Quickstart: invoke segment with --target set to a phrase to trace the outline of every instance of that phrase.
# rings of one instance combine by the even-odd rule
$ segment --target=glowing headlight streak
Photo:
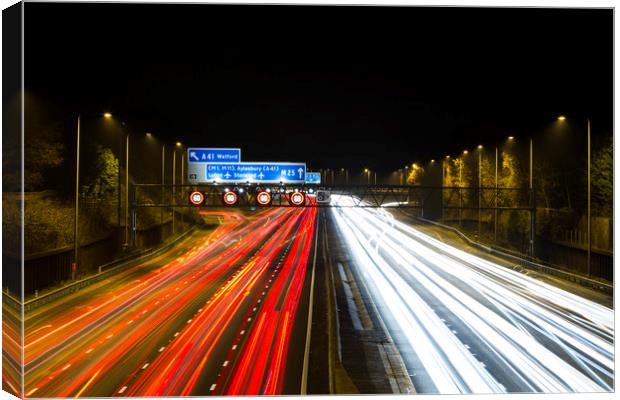
[[[265,243],[239,271],[232,279],[228,280],[202,308],[202,310],[180,333],[150,365],[147,373],[142,374],[126,391],[127,396],[154,396],[167,395],[188,396],[194,392],[198,383],[203,379],[204,368],[211,359],[212,352],[221,345],[220,338],[231,328],[231,324],[241,311],[247,295],[253,292],[268,272],[284,242],[290,235],[300,218],[299,210],[290,209],[280,218],[271,220],[269,224],[276,227]]]
[[[102,302],[101,298],[95,298],[81,308],[70,308],[52,319],[52,329],[31,329],[26,349],[27,369],[26,376],[28,388],[38,388],[37,395],[67,397],[73,395],[88,384],[86,391],[99,390],[110,378],[102,379],[106,372],[126,369],[128,364],[136,361],[136,354],[148,349],[149,344],[156,345],[158,332],[169,327],[185,307],[192,306],[192,301],[204,291],[205,287],[231,268],[244,254],[257,248],[260,241],[281,224],[280,218],[290,215],[291,209],[282,214],[279,210],[265,210],[261,217],[247,225],[232,229],[237,224],[225,224],[206,237],[227,239],[226,234],[234,231],[234,236],[251,234],[250,239],[233,246],[222,246],[220,242],[207,240],[206,244],[196,244],[184,255],[156,270],[150,271],[128,285],[123,282],[124,273],[119,274],[118,279],[123,286],[116,290],[119,294]],[[163,255],[150,261],[157,264],[162,262]],[[127,274],[135,273],[134,267]],[[158,312],[153,312],[152,307],[156,307]],[[102,371],[94,378],[96,371]],[[218,249],[223,252],[213,254]],[[128,320],[135,321],[127,325]]]
[[[458,279],[464,279],[463,276],[469,272],[470,278],[464,281],[469,283],[479,275],[471,271],[463,270],[463,265],[455,262],[445,256],[438,254],[434,254],[425,260],[426,263],[436,262],[438,268],[447,270],[444,272],[453,274]],[[592,391],[597,389],[589,387],[590,382],[587,378],[585,381],[583,375],[561,365],[558,374],[563,378],[561,384],[578,391],[588,390]],[[555,356],[543,347],[537,347],[539,343],[530,343],[529,348],[537,348],[536,354],[538,358],[546,357],[542,365],[553,365],[556,361]],[[552,335],[555,331],[553,327],[546,323],[541,319],[537,319],[541,324],[532,327],[540,332],[542,326],[544,334],[558,338],[559,336]],[[501,299],[505,296],[510,296],[510,292],[501,286],[487,279],[483,279],[492,285],[496,285],[494,291],[486,293],[489,300],[495,293],[503,291],[504,293],[497,297]],[[401,241],[398,246],[406,248],[411,246],[418,247],[417,254],[429,253],[429,249],[422,246],[418,242],[406,243]],[[582,330],[580,326],[575,326],[571,332],[573,335],[577,333],[585,339],[590,338],[596,341],[596,337]],[[533,325],[529,321],[536,316],[529,314],[525,318],[521,316],[522,321],[516,321],[517,324],[526,324]],[[590,344],[589,350],[586,354],[590,357],[592,353],[592,349],[599,351],[602,343],[599,339],[599,344]],[[510,306],[514,309],[516,305],[524,303],[524,299],[514,298]],[[611,369],[611,360],[604,361],[604,358],[598,357],[603,366]],[[604,387],[608,387],[598,376],[590,374],[590,376]],[[580,356],[574,352],[569,351],[569,356],[581,363]],[[611,345],[607,343],[607,355],[611,350]],[[569,337],[565,335],[565,341],[572,341]],[[523,308],[522,314],[526,314],[527,310]],[[481,292],[480,288],[474,285],[470,285],[476,288]],[[520,343],[521,339],[515,338],[514,340]],[[556,373],[555,368],[550,368],[550,370]],[[390,254],[398,250],[392,249]],[[554,386],[547,388],[552,391]],[[593,356],[597,359],[597,352]],[[584,365],[584,368],[588,371],[588,367]],[[424,267],[417,266],[421,269]],[[576,343],[571,344],[576,346]],[[587,362],[587,359],[582,360]],[[575,376],[570,375],[575,373]],[[563,345],[563,343],[558,344]]]
[[[454,341],[453,334],[443,325],[438,317],[433,315],[429,308],[404,282],[393,273],[388,276],[384,275],[384,271],[390,271],[390,267],[376,254],[372,251],[367,251],[363,246],[366,240],[360,237],[359,231],[355,232],[351,225],[344,221],[338,213],[334,213],[337,222],[357,260],[369,278],[377,287],[383,298],[383,302],[393,314],[403,333],[418,356],[439,392],[443,394],[454,394],[470,392],[470,387],[459,375],[458,371],[449,364],[444,361],[444,358],[457,356],[459,365],[467,371],[481,368],[471,354],[467,357],[464,347],[459,348]],[[474,374],[469,374],[473,386],[484,393],[491,391],[488,384]],[[445,346],[448,341],[454,342],[448,346],[454,352],[444,351],[436,340],[440,338]],[[490,376],[486,379],[493,384]]]
[[[407,335],[409,341],[441,393],[450,393],[456,390],[478,393],[504,391],[484,369],[482,377],[489,390],[481,386],[473,387],[471,375],[461,377],[468,385],[459,385],[458,377],[470,370],[468,356],[447,358],[442,371],[433,366],[429,370],[429,352],[443,350],[447,353],[459,352],[454,347],[456,337],[437,326],[437,316],[426,312],[400,275],[404,272],[418,282],[487,344],[491,352],[531,391],[555,392],[612,390],[608,382],[613,380],[613,312],[607,308],[567,292],[449,246],[393,219],[392,215],[383,210],[344,208],[333,210],[336,222],[345,235],[365,275],[378,289],[375,294],[384,303],[404,332],[412,332],[404,327],[410,318],[407,313],[420,320],[423,328],[451,338],[436,343],[437,349],[428,349],[428,340],[423,346],[419,335]],[[554,341],[577,366],[573,366],[538,340],[541,336]],[[336,196],[333,200],[345,206],[353,206],[358,200],[344,196]],[[445,385],[447,371],[455,385]],[[485,301],[470,295],[477,292]],[[416,307],[407,309],[406,305],[416,303]],[[485,305],[491,303],[497,308],[492,309]],[[460,287],[471,287],[466,293]],[[399,299],[406,299],[403,306]],[[450,281],[441,275],[452,277]],[[473,369],[479,375],[481,369]]]

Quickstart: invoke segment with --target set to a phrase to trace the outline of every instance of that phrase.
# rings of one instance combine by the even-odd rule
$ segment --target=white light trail
[[[332,195],[332,202],[346,207],[332,209],[335,222],[354,256],[358,270],[371,290],[373,297],[406,339],[406,343],[396,343],[411,348],[439,393],[500,393],[508,390],[530,392],[588,392],[611,391],[614,377],[613,310],[578,296],[448,245],[396,220],[384,209],[354,208],[359,200],[346,196]],[[448,328],[446,320],[453,325]]]

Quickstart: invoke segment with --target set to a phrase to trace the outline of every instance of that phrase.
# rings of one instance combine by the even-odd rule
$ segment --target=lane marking
[[[149,365],[149,363],[145,363],[143,367],[141,368],[142,370],[146,369]]]
[[[77,398],[81,396],[83,392],[87,389],[97,376],[100,373],[101,369],[99,369],[88,381],[82,388],[75,396],[75,398]]]
[[[309,359],[311,335],[311,331],[313,311],[313,297],[314,293],[315,271],[318,243],[318,235],[320,219],[317,211],[315,238],[314,243],[314,257],[312,269],[309,299],[309,307],[307,323],[306,341],[302,371],[302,377],[300,394],[305,395],[307,394],[307,384],[309,365]]]
[[[126,386],[123,387],[116,393],[121,394],[125,392],[125,391],[128,387]]]

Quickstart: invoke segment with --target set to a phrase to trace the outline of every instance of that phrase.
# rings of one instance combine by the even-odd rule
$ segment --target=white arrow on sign
[[[299,174],[299,178],[303,177],[302,176],[303,169],[301,168],[298,169]]]
[[[190,152],[190,157],[196,160],[199,160],[199,158],[196,154],[195,152]]]

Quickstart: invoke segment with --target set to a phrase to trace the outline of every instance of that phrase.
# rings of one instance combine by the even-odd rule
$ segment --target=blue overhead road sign
[[[240,149],[224,148],[188,148],[188,161],[196,163],[201,162],[201,163],[230,162],[241,162],[240,153],[241,153]]]
[[[194,184],[206,182],[206,163],[218,163],[222,162],[226,163],[241,162],[240,153],[241,153],[240,149],[230,148],[189,148],[187,154],[187,182],[190,184]]]
[[[269,162],[265,163],[255,162],[242,162],[240,163],[218,163],[206,165],[206,180],[209,182],[219,182],[223,183],[234,182],[281,183],[305,183],[306,175],[306,167],[305,163],[287,163]]]
[[[306,176],[305,183],[310,184],[320,184],[321,182],[321,176],[320,172],[306,172]]]

